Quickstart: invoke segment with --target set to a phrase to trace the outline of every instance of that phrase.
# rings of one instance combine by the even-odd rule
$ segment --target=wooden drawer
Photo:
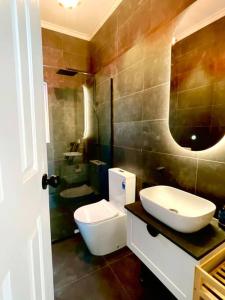
[[[204,300],[225,300],[225,247],[217,253],[208,260],[196,267],[195,276],[194,299],[197,300],[201,299]]]
[[[129,212],[127,213],[127,224],[128,246],[139,258],[159,279],[176,297],[178,299],[186,299],[191,300],[193,297],[195,265],[199,262],[166,238],[160,234],[154,237],[148,232],[146,224],[141,220]]]

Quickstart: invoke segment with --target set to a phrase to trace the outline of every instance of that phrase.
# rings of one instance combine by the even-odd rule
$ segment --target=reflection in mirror
[[[170,104],[170,116],[169,123],[172,136],[179,145],[193,151],[200,151],[211,147],[217,143],[225,134],[225,30],[225,16],[198,31],[179,41],[172,46],[171,81]]]

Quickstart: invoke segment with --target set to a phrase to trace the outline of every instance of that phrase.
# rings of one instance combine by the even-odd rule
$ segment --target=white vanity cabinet
[[[127,216],[127,245],[135,254],[158,278],[175,296],[178,299],[184,299],[191,300],[193,296],[195,266],[199,263],[195,259],[162,235],[160,234],[154,237],[147,231],[147,224],[128,211]]]

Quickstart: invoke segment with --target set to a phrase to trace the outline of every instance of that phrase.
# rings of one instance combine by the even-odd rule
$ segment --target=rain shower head
[[[59,69],[56,73],[56,74],[68,76],[75,76],[77,74],[85,75],[89,76],[93,76],[92,74],[85,71],[78,70],[69,68],[65,68],[67,69]]]
[[[77,74],[78,72],[77,70],[66,68],[68,69],[59,69],[56,73],[56,74],[68,76],[73,76]]]

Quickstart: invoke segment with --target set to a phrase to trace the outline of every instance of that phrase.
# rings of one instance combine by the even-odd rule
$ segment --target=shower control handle
[[[47,176],[49,175],[45,174],[42,177],[42,187],[43,189],[47,189],[47,187],[48,185],[54,187],[54,188],[58,187],[60,183],[60,180],[59,176],[53,175],[49,177]]]

